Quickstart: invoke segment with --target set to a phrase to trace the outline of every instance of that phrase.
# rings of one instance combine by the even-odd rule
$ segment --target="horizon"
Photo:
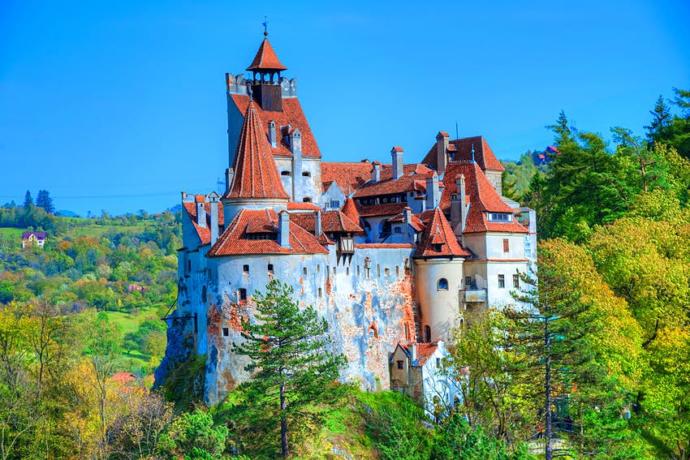
[[[0,117],[0,153],[6,166],[0,171],[0,202],[22,202],[25,191],[49,190],[57,208],[84,215],[104,211],[117,215],[145,210],[154,214],[179,204],[179,192],[206,193],[215,190],[227,164],[226,105],[223,80],[225,72],[243,73],[261,43],[264,15],[268,16],[270,41],[288,70],[284,75],[298,80],[298,94],[325,161],[358,161],[365,159],[389,162],[390,146],[403,145],[406,163],[421,161],[439,129],[463,136],[484,135],[500,160],[515,160],[526,151],[544,149],[554,138],[546,127],[564,110],[575,127],[610,137],[609,128],[621,125],[642,136],[657,96],[672,97],[672,87],[688,87],[690,35],[685,24],[690,17],[690,5],[681,1],[658,3],[640,0],[616,5],[592,1],[576,5],[539,1],[528,7],[502,2],[489,6],[452,3],[419,11],[413,3],[344,5],[313,8],[307,3],[267,3],[258,8],[212,1],[194,6],[180,2],[141,5],[131,1],[109,5],[9,2],[0,7]],[[441,23],[438,18],[457,17],[458,21]]]

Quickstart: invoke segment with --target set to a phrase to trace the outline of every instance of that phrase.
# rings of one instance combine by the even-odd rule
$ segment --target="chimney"
[[[219,232],[219,212],[218,214],[219,197],[217,193],[213,192],[207,196],[210,206],[210,244],[213,245],[217,241]]]
[[[447,163],[447,152],[449,141],[449,137],[448,133],[444,131],[440,131],[436,137],[436,156],[437,170],[439,174],[444,174],[446,169]]]
[[[404,174],[403,152],[403,148],[399,146],[394,146],[391,151],[392,163],[392,178],[397,179],[403,176]]]
[[[289,237],[289,225],[290,227],[289,212],[282,210],[279,215],[278,241],[281,247],[290,248]]]
[[[466,225],[466,222],[469,209],[469,204],[467,204],[466,193],[465,175],[461,174],[460,173],[459,178],[456,178],[456,185],[458,188],[458,195],[460,203],[460,208],[459,206],[460,214],[460,231],[463,232]]]
[[[226,193],[229,193],[232,186],[233,179],[234,177],[234,169],[231,167],[226,169]]]
[[[317,237],[321,235],[322,231],[322,216],[321,211],[316,211],[315,216],[315,230],[314,232]]]
[[[197,224],[201,227],[205,228],[207,227],[206,218],[206,214],[205,205],[203,201],[199,202],[199,201],[196,202],[197,220]]]
[[[376,161],[374,161],[373,166],[372,182],[380,182],[381,178],[381,166],[380,162]]]
[[[277,146],[276,127],[275,121],[271,120],[269,123],[269,141],[271,145],[272,148],[275,148]]]
[[[434,171],[432,175],[426,179],[426,209],[431,210],[435,209],[439,205],[440,199],[440,192],[439,188],[438,175]]]
[[[412,364],[416,362],[417,360],[417,345],[416,343],[412,343],[410,346],[410,352],[411,358],[410,356],[411,364]]]
[[[302,148],[301,135],[300,130],[296,128],[289,133],[290,145],[292,153],[292,175],[291,179],[292,187],[292,201],[301,201],[302,197],[300,193],[303,189],[302,184]]]

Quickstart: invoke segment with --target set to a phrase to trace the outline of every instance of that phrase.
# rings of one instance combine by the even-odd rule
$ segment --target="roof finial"
[[[264,28],[264,32],[263,33],[266,38],[268,35],[268,21],[266,16],[264,17],[264,21],[262,24]]]

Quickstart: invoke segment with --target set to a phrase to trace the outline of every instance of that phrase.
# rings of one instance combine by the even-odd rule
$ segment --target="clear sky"
[[[261,21],[268,15],[270,38],[290,77],[298,77],[300,98],[326,161],[356,161],[366,158],[388,161],[391,145],[403,145],[407,162],[421,160],[440,129],[454,134],[457,121],[460,136],[485,135],[500,159],[514,159],[528,149],[544,148],[553,138],[545,127],[564,109],[577,128],[606,134],[613,124],[628,127],[641,134],[657,95],[671,96],[672,87],[690,88],[690,4],[687,0],[567,1],[328,2],[270,1],[66,1],[0,0],[0,202],[21,201],[25,190],[49,189],[59,209],[119,213],[141,209],[157,211],[179,203],[179,191],[206,192],[214,188],[227,163],[224,72],[240,73],[249,64],[262,38]]]

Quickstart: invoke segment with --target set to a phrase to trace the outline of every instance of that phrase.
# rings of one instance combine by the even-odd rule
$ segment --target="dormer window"
[[[489,213],[489,221],[494,222],[511,222],[512,220],[513,215],[510,213]]]

